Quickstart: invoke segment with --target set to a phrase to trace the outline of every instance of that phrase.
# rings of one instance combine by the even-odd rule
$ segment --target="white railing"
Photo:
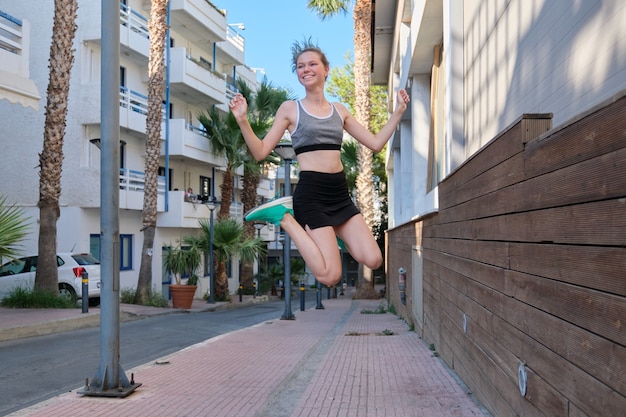
[[[148,97],[144,95],[134,91],[120,85],[120,107],[124,108],[129,109],[137,113],[147,116],[148,112]],[[162,107],[162,116],[165,117],[165,104]]]
[[[231,43],[237,47],[240,51],[244,51],[245,47],[245,38],[235,29],[230,26],[227,26],[227,39],[231,41]]]
[[[145,188],[145,173],[143,172],[126,169],[122,168],[120,171],[119,182],[119,186],[120,190],[133,191],[139,191],[143,192]],[[165,194],[165,177],[159,175],[158,180],[158,194],[163,195]]]
[[[226,94],[227,100],[229,100],[230,101],[239,91],[234,85],[227,82],[226,87]]]
[[[22,21],[4,12],[0,11],[0,48],[20,56],[22,49]]]
[[[200,135],[205,136],[206,134],[206,130],[203,125],[197,126],[192,125],[194,124],[189,123],[185,123],[185,128],[190,131]]]
[[[132,9],[126,5],[120,3],[120,23],[139,35],[149,39],[148,22],[146,18]]]

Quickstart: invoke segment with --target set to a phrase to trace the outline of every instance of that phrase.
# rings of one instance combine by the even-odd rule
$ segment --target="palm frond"
[[[340,13],[347,14],[349,5],[351,2],[351,0],[309,0],[307,4],[307,8],[308,8],[316,13],[320,19],[324,20]]]
[[[24,212],[20,208],[7,204],[6,197],[0,197],[0,258],[13,259],[18,256],[21,245],[21,241],[25,238],[28,233],[28,227],[27,220],[29,219],[24,217]]]

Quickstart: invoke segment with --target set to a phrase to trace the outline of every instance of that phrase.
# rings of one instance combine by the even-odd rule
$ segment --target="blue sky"
[[[304,90],[291,70],[291,46],[294,41],[310,37],[326,54],[330,62],[331,68],[345,66],[345,56],[348,51],[353,57],[353,23],[351,9],[347,15],[340,14],[323,21],[305,6],[308,0],[211,0],[219,9],[227,9],[227,23],[244,23],[245,29],[241,33],[245,38],[245,64],[252,68],[263,68],[268,78],[275,86],[289,88],[298,97],[304,96]]]

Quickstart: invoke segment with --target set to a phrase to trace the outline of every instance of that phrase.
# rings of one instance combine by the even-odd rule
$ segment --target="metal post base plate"
[[[103,390],[98,387],[94,387],[88,386],[82,389],[77,391],[77,394],[86,396],[99,397],[107,397],[124,398],[133,393],[136,389],[142,385],[141,383],[133,383],[126,387],[122,387]]]

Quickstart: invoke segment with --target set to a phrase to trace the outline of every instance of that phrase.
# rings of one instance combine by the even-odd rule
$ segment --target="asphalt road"
[[[91,328],[57,334],[5,342],[0,343],[0,416],[4,416],[63,393],[71,391],[83,386],[86,380],[94,376],[100,361],[100,328]],[[280,319],[284,312],[285,305],[282,300],[221,311],[199,313],[162,315],[120,324],[120,362],[124,372],[139,365],[147,363],[192,345],[223,334],[270,320]],[[292,309],[296,315],[300,307],[298,299],[292,299]],[[307,300],[307,309],[315,306],[314,300]],[[140,375],[135,375],[135,381],[141,383]],[[125,373],[129,380],[132,375]]]

